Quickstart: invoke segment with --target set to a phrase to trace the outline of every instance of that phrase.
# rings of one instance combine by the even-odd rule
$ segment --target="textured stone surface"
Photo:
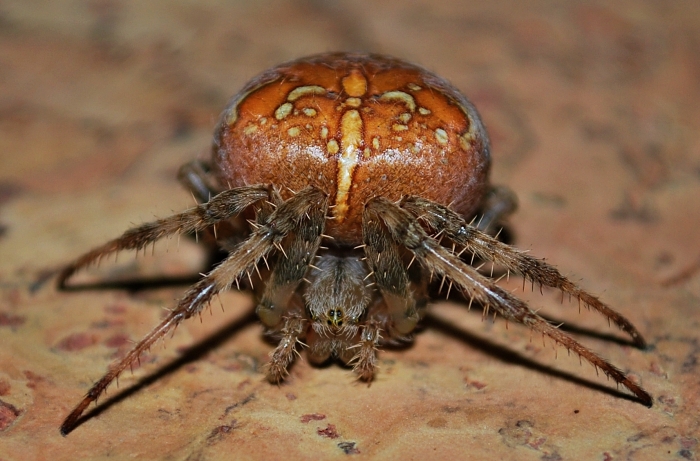
[[[192,2],[164,0],[5,1],[0,7],[0,460],[149,459],[325,459],[351,456],[378,459],[699,459],[700,327],[700,133],[700,4],[691,1],[529,2],[527,7],[511,2],[390,1]],[[654,345],[649,352],[636,351],[598,316],[564,302],[553,291],[523,295],[556,322],[566,321],[578,338],[639,379],[657,401],[651,410],[631,401],[592,369],[514,324],[482,322],[480,312],[442,301],[412,347],[381,353],[379,374],[370,387],[354,381],[347,369],[296,364],[286,385],[270,386],[258,370],[271,348],[251,315],[252,301],[246,294],[227,293],[209,315],[182,325],[172,338],[143,357],[133,375],[126,373],[78,429],[63,439],[57,430],[61,420],[114,359],[151,328],[187,285],[160,283],[143,290],[99,289],[59,293],[49,284],[32,291],[39,274],[138,223],[187,207],[193,202],[174,180],[179,164],[207,153],[214,122],[229,97],[254,73],[284,60],[333,49],[358,49],[392,54],[420,64],[444,76],[469,95],[481,111],[494,143],[494,181],[512,186],[522,205],[510,223],[517,244],[550,261],[631,319]],[[156,245],[155,257],[124,254],[81,279],[86,281],[112,278],[181,280],[204,269],[200,248],[184,240]],[[514,277],[507,286],[517,289],[521,282]]]

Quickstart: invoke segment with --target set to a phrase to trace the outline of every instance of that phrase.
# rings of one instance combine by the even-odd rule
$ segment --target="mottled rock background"
[[[380,459],[638,460],[699,459],[700,369],[700,2],[604,1],[461,2],[448,0],[366,1],[0,0],[0,460],[151,459],[324,459],[350,457]],[[57,432],[61,420],[113,360],[153,326],[187,285],[176,283],[204,269],[203,252],[190,241],[157,245],[154,257],[125,254],[82,280],[162,277],[171,282],[142,290],[104,289],[57,292],[51,284],[33,286],[43,269],[53,267],[139,223],[188,207],[193,200],[173,179],[179,165],[197,156],[206,156],[214,121],[228,98],[252,75],[281,61],[312,53],[337,49],[378,51],[413,60],[445,76],[471,97],[481,111],[494,141],[494,181],[512,186],[522,203],[510,226],[517,244],[548,260],[634,321],[653,346],[649,352],[635,350],[606,321],[549,291],[523,294],[555,322],[566,321],[575,336],[638,379],[657,401],[650,410],[632,401],[591,368],[517,325],[484,321],[479,312],[451,302],[439,302],[413,347],[381,353],[381,372],[369,387],[354,381],[349,371],[335,365],[317,369],[301,361],[283,386],[268,385],[259,370],[271,348],[251,315],[252,299],[244,293],[223,295],[224,309],[182,325],[171,340],[149,352],[133,375],[126,373],[85,422],[65,439]],[[521,281],[514,277],[507,286],[520,290]]]

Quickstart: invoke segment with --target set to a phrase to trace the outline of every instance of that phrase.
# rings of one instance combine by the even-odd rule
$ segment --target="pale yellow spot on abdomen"
[[[385,101],[402,103],[406,105],[410,112],[415,112],[416,106],[415,99],[409,94],[402,91],[391,91],[382,94],[379,98],[380,101]]]
[[[276,109],[275,114],[275,118],[280,121],[287,117],[292,111],[293,107],[291,103],[284,103]]]
[[[296,88],[290,92],[286,99],[291,102],[292,102],[302,97],[316,95],[323,95],[328,91],[324,88],[319,86],[302,86]]]
[[[327,149],[330,154],[333,155],[337,154],[339,151],[339,146],[336,140],[335,139],[331,139],[327,144]]]
[[[342,85],[345,92],[351,97],[358,97],[362,96],[366,93],[367,89],[367,81],[360,71],[357,69],[353,69],[349,74],[342,79]]]
[[[440,128],[439,128],[435,130],[435,137],[438,143],[444,145],[448,143],[449,139],[446,131]]]

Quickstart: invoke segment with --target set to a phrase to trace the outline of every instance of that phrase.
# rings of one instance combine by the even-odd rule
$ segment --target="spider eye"
[[[330,308],[327,313],[327,321],[328,325],[333,327],[338,328],[342,326],[344,321],[344,313],[342,309],[338,308]]]

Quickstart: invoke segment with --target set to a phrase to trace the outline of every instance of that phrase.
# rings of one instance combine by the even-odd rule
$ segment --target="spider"
[[[98,398],[112,381],[154,343],[186,319],[201,313],[219,292],[255,275],[265,283],[256,283],[257,314],[269,335],[278,341],[265,372],[272,382],[282,381],[299,350],[305,348],[310,362],[318,363],[334,358],[351,365],[360,379],[371,380],[375,371],[377,351],[382,344],[407,338],[424,315],[430,299],[429,282],[434,275],[448,281],[468,299],[511,321],[519,322],[579,355],[633,393],[643,405],[651,406],[653,397],[617,368],[535,313],[522,301],[471,266],[469,258],[492,262],[540,285],[556,288],[607,317],[631,337],[636,347],[646,346],[641,334],[626,318],[561,275],[557,269],[500,241],[492,230],[517,208],[515,196],[506,188],[489,185],[490,153],[489,139],[475,107],[451,84],[431,72],[398,59],[372,54],[333,53],[311,56],[274,67],[257,76],[230,100],[215,129],[211,161],[194,161],[180,168],[179,178],[201,204],[184,212],[130,229],[121,236],[81,256],[62,270],[57,281],[61,288],[75,272],[114,252],[139,249],[173,234],[210,232],[228,256],[186,292],[172,311],[123,358],[111,366],[64,421],[60,429],[63,436],[72,431],[87,406]]]

